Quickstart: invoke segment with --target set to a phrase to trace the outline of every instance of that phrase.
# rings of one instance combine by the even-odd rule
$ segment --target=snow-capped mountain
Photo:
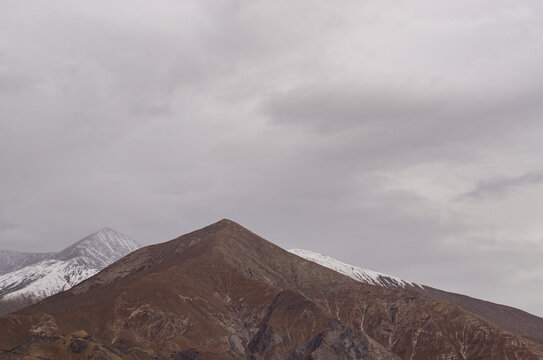
[[[29,265],[37,263],[50,257],[54,253],[35,253],[21,252],[5,250],[0,250],[0,275],[2,275],[19,269]]]
[[[30,265],[21,267],[15,260],[10,263],[16,270],[0,275],[0,315],[36,302],[46,297],[68,289],[98,272],[107,266],[129,253],[139,248],[139,245],[124,235],[110,228],[105,228],[86,237],[58,253],[38,254],[29,254],[25,257],[20,257]],[[37,260],[33,264],[31,260]]]
[[[290,249],[289,252],[328,268],[362,282],[365,283],[390,288],[408,288],[417,287],[422,288],[422,285],[401,279],[397,277],[388,275],[370,270],[365,269],[351,265],[325,255],[312,251],[300,249]]]
[[[509,331],[446,301],[434,300],[411,289],[389,289],[363,284],[284,250],[231,220],[225,219],[172,240],[132,252],[91,278],[58,296],[51,297],[18,313],[0,318],[0,349],[8,349],[0,359],[40,358],[71,359],[116,359],[120,358],[157,359],[303,359],[366,359],[377,360],[410,359],[487,359],[497,360],[518,359],[543,359],[543,344],[523,338],[524,334],[537,340],[537,318],[531,324],[517,318],[519,310],[485,306],[508,311],[511,316],[500,318]]]
[[[139,245],[126,236],[110,228],[105,228],[88,236],[77,242],[69,247],[54,255],[54,259],[62,260],[64,261],[77,258],[85,263],[89,268],[101,269],[107,266],[117,260],[121,257],[139,248]]]

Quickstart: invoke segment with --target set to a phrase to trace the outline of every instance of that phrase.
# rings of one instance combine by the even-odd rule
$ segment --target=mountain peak
[[[119,258],[139,248],[139,245],[125,235],[109,227],[106,227],[89,235],[78,241],[55,255],[54,258],[60,260],[66,260],[78,257],[83,257],[86,262],[93,267],[98,268],[102,268]]]
[[[95,232],[95,233],[110,232],[118,232],[112,228],[107,226],[103,228]]]
[[[229,219],[225,218],[223,218],[217,222],[203,228],[202,230],[207,228],[221,230],[219,229],[228,228],[232,228],[245,229],[244,227],[237,223]]]
[[[218,223],[225,224],[235,224],[239,226],[240,225],[231,220],[227,218],[224,218],[219,221],[218,222]]]
[[[184,235],[181,236],[171,241],[178,243],[181,242],[180,246],[184,247],[191,246],[199,242],[204,239],[213,240],[211,239],[219,240],[223,240],[230,237],[217,234],[227,231],[252,233],[249,230],[237,223],[231,220],[225,218],[216,222]]]
[[[87,237],[100,235],[101,234],[111,234],[123,237],[127,237],[125,235],[110,227],[105,227],[101,229],[87,236]]]

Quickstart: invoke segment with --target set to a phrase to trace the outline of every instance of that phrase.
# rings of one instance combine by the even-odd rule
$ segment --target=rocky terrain
[[[414,291],[437,300],[446,301],[459,305],[466,310],[483,318],[501,327],[506,330],[534,340],[543,344],[543,318],[538,317],[521,310],[515,308],[486,301],[459,294],[436,289],[426,285],[419,284],[381,273],[351,265],[321,254],[312,251],[300,249],[291,249],[290,252],[362,282],[393,289],[406,289]]]
[[[0,318],[0,358],[113,359],[119,358],[136,359],[406,359],[543,359],[543,346],[523,337],[511,333],[449,302],[439,301],[408,289],[392,289],[365,284],[288,252],[263,239],[232,221],[222,221],[168,242],[142,248],[133,252],[71,289],[45,299],[37,304]],[[74,347],[83,351],[78,353],[73,351]]]
[[[86,237],[58,253],[20,253],[4,251],[0,257],[2,267],[6,272],[0,276],[0,315],[28,306],[46,297],[67,289],[95,274],[104,268],[125,255],[137,249],[139,245],[124,235],[112,229],[105,228]]]

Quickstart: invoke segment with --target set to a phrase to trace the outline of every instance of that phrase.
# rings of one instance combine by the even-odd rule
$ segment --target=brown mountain
[[[168,242],[139,249],[68,291],[50,297],[35,305],[4,317],[0,319],[0,359],[36,358],[72,359],[293,359],[543,359],[543,346],[508,332],[448,302],[438,301],[409,290],[382,288],[362,283],[289,253],[227,219],[222,221]]]
[[[478,316],[499,326],[508,331],[531,339],[543,344],[543,318],[531,314],[513,307],[494,303],[460,294],[444,291],[427,286],[421,288],[417,286],[414,290],[426,296],[439,300],[454,303]]]
[[[288,251],[311,261],[312,261],[357,280],[365,283],[392,289],[405,289],[414,291],[434,299],[453,303],[478,316],[499,326],[508,331],[531,339],[543,344],[543,318],[533,315],[521,310],[508,306],[502,305],[456,293],[449,292],[431,287],[426,285],[415,283],[392,276],[376,272],[345,263],[331,257],[307,250],[299,249],[292,249]]]

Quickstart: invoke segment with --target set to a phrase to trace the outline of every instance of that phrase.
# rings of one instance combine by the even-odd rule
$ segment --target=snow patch
[[[36,301],[68,289],[94,275],[107,266],[140,247],[139,245],[124,235],[110,228],[106,228],[88,236],[58,253],[48,254],[48,258],[0,276],[0,301],[15,300],[19,299]]]
[[[418,287],[422,288],[422,285],[413,282],[407,281],[397,277],[365,269],[348,264],[328,256],[312,251],[301,249],[290,249],[289,252],[305,259],[311,261],[359,281],[368,284],[389,288],[395,288]]]

